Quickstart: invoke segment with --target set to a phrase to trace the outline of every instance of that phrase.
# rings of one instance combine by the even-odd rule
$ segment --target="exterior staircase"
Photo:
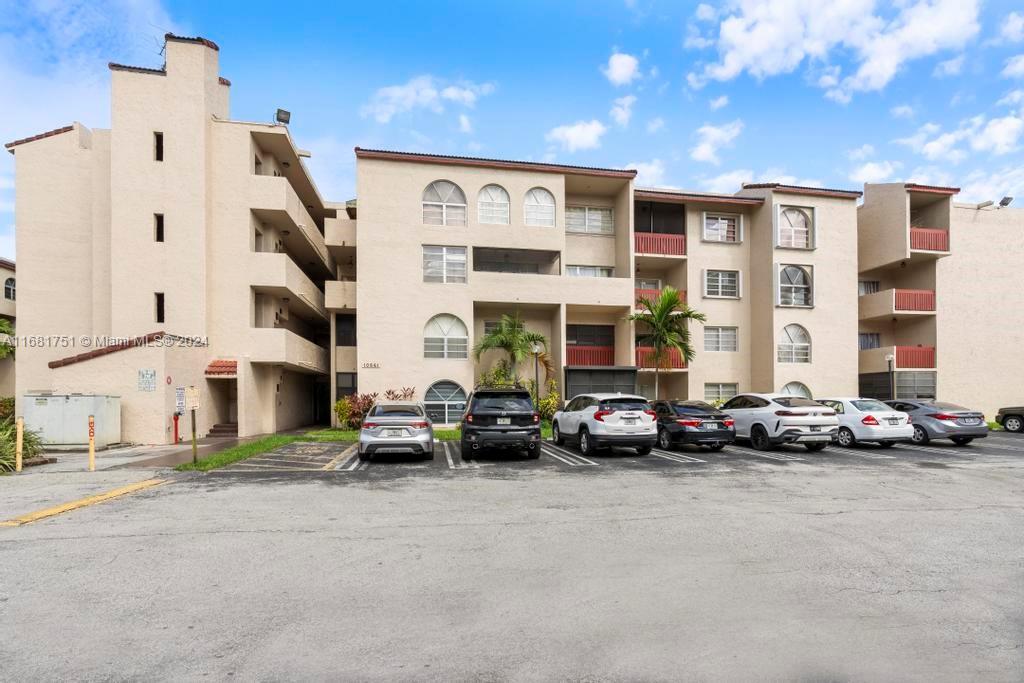
[[[238,431],[238,427],[237,423],[218,423],[211,428],[208,434],[209,437],[237,437]]]

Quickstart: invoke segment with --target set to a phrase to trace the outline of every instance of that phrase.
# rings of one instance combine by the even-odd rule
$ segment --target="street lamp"
[[[888,366],[890,386],[890,400],[896,400],[896,392],[894,372],[894,365],[895,357],[892,353],[885,356]]]
[[[537,342],[533,342],[531,346],[531,350],[534,356],[535,364],[535,408],[539,407],[540,390],[539,387],[539,354],[541,350],[541,345]]]

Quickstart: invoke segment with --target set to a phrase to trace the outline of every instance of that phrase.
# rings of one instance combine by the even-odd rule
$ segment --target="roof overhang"
[[[636,176],[637,171],[633,169],[613,169],[521,161],[456,156],[368,149],[356,147],[355,152],[357,159],[375,159],[406,162],[519,170],[567,175],[592,176],[630,180]]]
[[[719,204],[737,206],[763,205],[764,197],[750,197],[666,190],[650,189],[636,189],[634,193],[634,199],[644,201],[654,201],[670,203],[698,203]]]

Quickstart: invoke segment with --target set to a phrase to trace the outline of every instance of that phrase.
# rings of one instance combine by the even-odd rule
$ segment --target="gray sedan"
[[[989,430],[983,414],[952,403],[924,400],[897,399],[885,402],[892,408],[910,415],[914,428],[913,443],[923,445],[934,439],[949,439],[959,446],[967,445],[975,439],[987,437]]]
[[[360,459],[368,460],[375,454],[408,454],[417,455],[424,459],[431,459],[433,455],[433,427],[422,403],[407,401],[388,401],[375,403],[365,417],[361,426],[358,446]]]

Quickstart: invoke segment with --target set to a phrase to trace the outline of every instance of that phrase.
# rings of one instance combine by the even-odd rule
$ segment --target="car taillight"
[[[366,429],[370,429],[375,428],[379,426],[377,423],[369,422],[364,422],[362,426],[362,427]]]
[[[676,422],[680,425],[686,427],[699,427],[702,421],[699,419],[677,419]]]
[[[907,418],[907,425],[912,424],[912,417],[908,415]]]
[[[786,410],[778,410],[774,413],[778,416],[802,416],[805,414],[803,413]]]
[[[429,426],[427,422],[423,421],[418,421],[420,422],[414,422],[411,426],[416,429],[424,429],[428,427]]]
[[[878,420],[874,416],[869,414],[862,419],[862,424],[867,425],[874,426],[878,426],[879,424]]]
[[[734,427],[735,423],[736,422],[732,419],[727,419],[723,421],[723,424],[727,427]]]
[[[836,415],[835,411],[829,410],[827,410],[822,412],[823,417],[824,416],[834,416]]]
[[[609,416],[615,412],[611,410],[599,410],[594,413],[593,418],[598,421],[604,421],[604,417]]]
[[[651,416],[653,418],[657,418],[657,415],[655,411],[651,409],[645,409],[647,410],[643,410],[644,414]]]
[[[473,416],[472,414],[468,414],[465,419],[467,423],[473,423]]]
[[[540,416],[538,412],[534,412],[532,416],[534,425],[535,424],[539,424],[540,420]]]
[[[942,413],[935,413],[928,416],[938,420],[947,421],[955,421],[959,418],[954,415]]]

